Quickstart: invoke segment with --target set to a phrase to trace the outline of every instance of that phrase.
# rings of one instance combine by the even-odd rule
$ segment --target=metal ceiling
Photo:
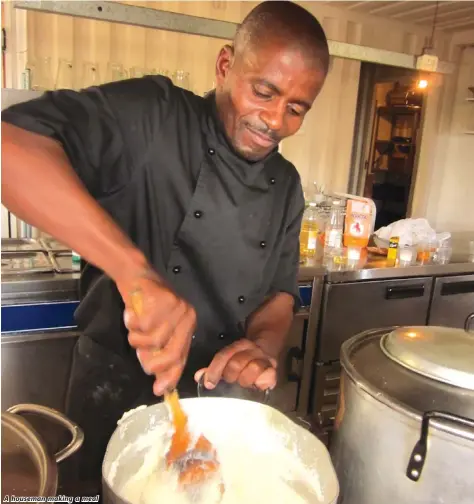
[[[334,7],[338,7],[350,10],[355,12],[377,16],[396,21],[419,25],[425,28],[432,28],[436,9],[437,1],[406,1],[351,1],[323,2],[330,3]],[[436,25],[436,30],[452,33],[466,31],[474,28],[474,1],[449,1],[439,1]]]

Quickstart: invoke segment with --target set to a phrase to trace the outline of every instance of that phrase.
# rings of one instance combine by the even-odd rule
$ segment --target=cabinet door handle
[[[386,292],[385,298],[388,300],[393,299],[403,299],[419,297],[423,297],[425,292],[425,285],[423,284],[421,285],[399,286],[395,286],[387,287]]]
[[[293,363],[295,360],[299,363],[302,362],[304,355],[302,350],[298,347],[291,347],[288,351],[286,359],[287,377],[288,382],[298,382],[301,380],[301,376],[293,370]]]
[[[457,282],[443,283],[441,289],[441,296],[474,293],[474,281],[466,281],[464,282]]]

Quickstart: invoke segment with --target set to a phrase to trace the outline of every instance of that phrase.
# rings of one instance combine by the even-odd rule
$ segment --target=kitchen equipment
[[[57,273],[69,273],[76,272],[80,271],[80,262],[75,262],[71,251],[64,252],[60,251],[53,252],[49,252],[49,257]]]
[[[1,243],[1,250],[2,254],[9,253],[28,251],[40,252],[44,250],[41,242],[35,239],[29,238],[2,238]]]
[[[443,503],[472,504],[474,493],[474,480],[472,476],[474,453],[474,338],[464,330],[432,326],[420,326],[368,331],[353,337],[342,345],[341,354],[342,371],[340,396],[331,448],[331,455],[341,486],[341,503],[360,504],[379,504],[388,498],[395,503],[439,504]]]
[[[188,426],[188,418],[181,406],[177,389],[170,391],[165,391],[164,396],[165,402],[170,409],[174,431],[171,440],[171,444],[166,459],[168,467],[174,466],[180,472],[179,479],[180,483],[193,494],[199,494],[198,486],[214,476],[219,470],[219,463],[215,449],[209,441],[201,434],[193,447],[191,444],[192,436]],[[131,301],[134,312],[139,316],[143,313],[143,297],[140,289],[136,289],[131,294]],[[224,490],[223,484],[221,484],[221,497]],[[153,352],[159,352],[159,348]]]
[[[35,404],[19,404],[10,408],[1,414],[2,432],[1,455],[2,470],[1,472],[2,502],[5,502],[5,497],[36,496],[40,497],[55,496],[58,483],[58,473],[57,464],[74,454],[81,446],[83,442],[83,432],[78,426],[56,410]],[[43,439],[28,421],[21,416],[24,413],[37,415],[53,421],[69,430],[72,438],[69,444],[52,456],[48,451]]]
[[[463,329],[474,332],[474,275],[453,275],[447,276],[446,275],[435,278],[430,312],[428,322],[429,325],[447,326]]]
[[[271,397],[273,395],[271,389],[261,390],[255,387],[251,388],[246,388],[242,387],[237,383],[229,383],[224,380],[220,380],[213,389],[207,389],[204,385],[205,376],[203,373],[197,384],[197,397],[229,397],[246,400],[255,401],[264,404],[268,404]]]
[[[192,436],[187,415],[182,408],[179,399],[178,392],[175,390],[165,396],[165,401],[170,408],[174,431],[171,441],[171,445],[166,456],[168,467],[173,466],[179,471],[179,482],[188,492],[193,502],[200,500],[200,485],[204,484],[209,478],[213,479],[218,472],[220,468],[216,450],[205,436],[201,434],[195,444],[191,444],[192,440]],[[224,491],[224,486],[221,479],[220,487],[221,491],[220,496],[222,498]]]
[[[109,62],[107,66],[106,82],[113,82],[128,79],[129,77],[128,71],[125,69],[121,63]]]
[[[40,242],[44,249],[48,251],[49,252],[69,252],[70,255],[71,253],[71,249],[59,242],[55,239],[51,237],[44,237],[40,239]]]
[[[10,252],[3,255],[1,261],[1,271],[2,275],[23,275],[29,273],[40,273],[53,272],[54,269],[46,253],[42,252],[26,251],[20,251],[16,252]]]
[[[270,428],[285,445],[297,453],[304,465],[313,472],[320,486],[320,499],[311,501],[311,504],[331,504],[336,502],[338,494],[338,482],[328,453],[324,445],[316,437],[274,408],[251,401],[236,399],[208,397],[204,398],[181,399],[181,403],[187,414],[198,424],[209,428],[213,439],[223,440],[237,436],[241,439],[247,435],[254,439],[259,436],[254,431],[265,426],[265,432]],[[115,503],[129,504],[119,496],[121,488],[140,467],[146,455],[145,450],[137,448],[142,443],[134,444],[138,439],[143,440],[142,435],[170,421],[166,404],[160,403],[137,411],[125,418],[120,424],[109,441],[102,468],[103,486],[102,498],[105,504]],[[209,418],[213,419],[210,427]]]
[[[317,336],[312,384],[310,410],[324,428],[331,432],[334,423],[340,387],[340,357],[341,345],[355,334],[372,328],[392,326],[396,324],[411,325],[422,325],[426,323],[429,311],[433,279],[429,277],[411,277],[407,278],[363,281],[352,281],[328,280],[323,287],[319,325]]]

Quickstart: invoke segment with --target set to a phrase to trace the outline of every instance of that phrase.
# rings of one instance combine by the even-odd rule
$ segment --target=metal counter
[[[77,327],[74,318],[74,313],[79,303],[79,273],[38,273],[36,274],[15,275],[9,276],[5,274],[2,278],[2,304],[1,308],[2,320],[1,330],[3,338],[11,334],[45,332],[59,330],[69,330]]]
[[[421,277],[427,276],[432,277],[462,274],[474,274],[474,258],[466,253],[454,254],[449,264],[427,264],[421,265],[399,266],[389,265],[385,259],[370,257],[367,261],[363,262],[358,266],[350,269],[345,266],[335,269],[329,269],[324,267],[320,261],[308,262],[300,267],[299,280],[303,281],[316,276],[325,276],[326,281],[333,283],[339,283],[400,278]]]
[[[2,302],[2,306],[27,302],[31,303],[53,301],[71,301],[79,299],[79,273],[43,273],[25,275],[3,276],[1,286]]]
[[[301,265],[298,276],[298,280],[301,285],[309,284],[316,278],[323,278],[330,283],[339,283],[429,276],[433,277],[464,274],[474,274],[474,260],[467,254],[454,255],[450,263],[442,265],[438,264],[415,265],[406,267],[392,266],[378,266],[385,261],[371,258],[361,267],[350,269],[329,270],[319,263]],[[2,276],[2,306],[24,302],[36,302],[68,300],[79,300],[79,290],[78,286],[80,273],[43,273],[31,275]]]

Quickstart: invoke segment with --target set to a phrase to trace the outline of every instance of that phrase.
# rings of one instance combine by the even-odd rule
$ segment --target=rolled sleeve
[[[298,181],[292,205],[287,225],[277,269],[272,284],[271,290],[273,293],[284,292],[293,296],[295,301],[294,308],[294,312],[298,311],[301,305],[298,284],[298,278],[300,254],[299,240],[301,225],[305,204],[301,183]]]
[[[73,168],[89,192],[96,198],[117,191],[129,181],[135,168],[142,165],[137,156],[147,152],[146,146],[152,136],[156,134],[155,129],[164,121],[171,83],[168,79],[157,76],[148,78],[136,79],[111,83],[81,91],[66,90],[50,91],[33,100],[11,106],[2,113],[2,121],[35,133],[55,139],[61,144]]]

